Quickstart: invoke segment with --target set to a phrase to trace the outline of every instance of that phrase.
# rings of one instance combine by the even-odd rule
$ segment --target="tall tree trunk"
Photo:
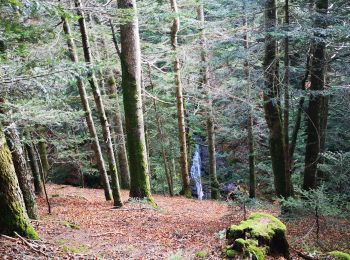
[[[25,144],[25,148],[26,148],[30,166],[33,177],[35,194],[39,196],[43,196],[43,186],[40,174],[40,172],[33,144],[31,140],[31,136],[29,132],[26,132],[25,135],[26,139]]]
[[[122,85],[127,137],[127,144],[129,156],[130,178],[130,197],[142,198],[146,197],[149,201],[153,202],[148,175],[148,166],[144,126],[144,122],[142,110],[141,83],[141,55],[138,22],[136,4],[136,0],[120,0],[118,3],[118,8],[130,12],[132,16],[130,20],[120,26],[121,44]]]
[[[126,146],[124,136],[124,132],[122,122],[122,116],[120,110],[119,102],[118,98],[116,82],[112,70],[108,70],[108,78],[106,82],[106,88],[110,98],[113,98],[115,102],[113,103],[115,104],[112,119],[114,131],[115,132],[116,148],[119,165],[121,180],[121,187],[125,189],[130,189],[130,177]]]
[[[319,33],[315,33],[315,38],[312,43],[312,48],[311,68],[310,72],[311,76],[311,88],[310,86],[311,93],[309,101],[309,105],[307,111],[308,118],[307,119],[307,136],[305,158],[305,164],[303,188],[307,190],[316,188],[316,179],[317,168],[319,160],[321,148],[321,128],[322,114],[322,100],[324,99],[322,91],[324,90],[326,70],[326,46],[323,35]],[[325,18],[327,14],[328,6],[328,0],[316,0],[316,11],[318,14],[315,19],[315,30],[323,29],[327,27],[327,22]]]
[[[179,30],[180,22],[178,15],[178,9],[176,0],[170,0],[171,8],[174,18],[173,23],[171,29],[171,43],[174,54],[173,68],[174,70],[176,90],[177,109],[178,117],[178,126],[180,150],[180,157],[182,180],[182,186],[183,192],[186,197],[192,197],[190,186],[189,171],[188,163],[187,144],[186,135],[185,116],[183,94],[183,89],[181,81],[180,68],[180,63],[177,52],[177,48],[178,44],[177,39],[177,35]]]
[[[248,143],[249,157],[248,155],[249,167],[249,198],[256,198],[256,182],[255,159],[254,133],[253,129],[254,125],[254,119],[253,108],[252,104],[249,104],[249,109],[247,121]],[[252,102],[251,97],[251,86],[250,71],[248,53],[249,44],[248,29],[248,23],[246,7],[246,3],[244,2],[243,10],[244,12],[244,18],[243,22],[245,29],[245,33],[243,38],[244,42],[244,48],[246,52],[245,54],[247,58],[245,59],[244,64],[244,73],[245,79],[247,83],[248,89],[248,99],[249,103]]]
[[[293,185],[291,179],[291,165],[289,143],[289,98],[290,100],[289,93],[289,38],[287,33],[284,39],[284,83],[284,106],[283,115],[284,113],[283,121],[284,143],[285,165],[285,172],[287,184],[290,188],[289,192],[291,196],[293,192]],[[289,28],[289,0],[285,0],[285,4],[284,8],[285,14],[285,25],[288,34]]]
[[[43,167],[43,182],[46,182],[49,172],[49,168],[50,168],[48,159],[47,148],[45,137],[45,129],[43,126],[39,126],[38,129],[39,138],[40,138],[38,142],[38,148],[40,157]]]
[[[85,112],[85,117],[87,124],[90,136],[92,140],[92,148],[94,152],[97,162],[97,166],[103,183],[105,196],[106,200],[111,200],[112,198],[110,187],[103,157],[96,130],[91,111],[89,103],[87,97],[87,95],[84,83],[81,77],[76,77],[77,85],[79,92],[80,97],[84,112]],[[78,61],[78,57],[76,51],[76,47],[71,34],[70,27],[67,20],[64,18],[62,18],[64,31],[67,37],[67,42],[69,54],[71,61],[77,63]]]
[[[303,115],[305,98],[306,97],[302,96],[299,101],[297,113],[295,118],[295,122],[291,138],[291,141],[289,147],[289,157],[290,161],[289,164],[291,168],[292,166],[292,162],[296,146],[298,135],[301,125],[302,113]],[[305,87],[310,71],[310,51],[308,51],[307,56],[305,73],[301,83],[301,90],[303,91],[303,95],[304,95]]]
[[[216,169],[216,162],[215,139],[215,134],[214,121],[212,100],[210,86],[209,77],[208,56],[206,45],[206,41],[204,27],[205,20],[203,4],[200,4],[197,9],[197,18],[201,24],[201,84],[204,89],[206,93],[208,103],[207,112],[207,133],[208,141],[209,163],[209,171],[211,190],[211,199],[217,200],[220,198],[219,185],[217,178]]]
[[[155,113],[157,129],[158,134],[161,148],[161,151],[163,162],[164,171],[167,182],[169,193],[170,196],[174,196],[173,185],[173,180],[171,174],[171,172],[168,160],[168,156],[166,152],[165,144],[166,142],[164,132],[162,128],[162,121],[160,115],[160,113],[158,112],[156,99],[153,99],[153,104]],[[148,67],[149,78],[151,87],[153,92],[154,87],[152,79],[150,64]]]
[[[269,130],[269,137],[270,153],[272,161],[272,166],[274,177],[275,192],[277,196],[288,197],[290,196],[290,190],[288,177],[285,173],[285,153],[284,145],[283,128],[279,101],[279,88],[277,70],[277,42],[273,33],[276,28],[277,19],[276,6],[276,0],[267,0],[265,6],[265,28],[266,32],[265,41],[265,55],[263,64],[264,66],[264,82],[265,86],[264,95],[264,106],[265,116]]]
[[[32,239],[39,239],[38,235],[30,223],[25,207],[23,199],[11,157],[11,153],[6,143],[4,136],[2,127],[0,125],[0,207],[1,211],[0,218],[0,234],[14,235],[14,232],[18,232],[19,234]]]
[[[85,61],[89,67],[88,78],[93,94],[96,106],[102,129],[103,138],[107,146],[107,155],[109,167],[109,171],[111,176],[111,185],[114,202],[114,206],[119,207],[123,205],[120,191],[119,180],[113,147],[112,140],[110,132],[109,125],[107,118],[98,83],[94,73],[92,69],[93,62],[89,40],[86,25],[84,13],[81,8],[81,4],[80,0],[75,0],[75,5],[77,9],[77,13],[79,17],[80,17],[78,21],[81,34],[82,43],[84,54]]]
[[[34,191],[31,184],[29,174],[26,165],[25,156],[21,144],[18,132],[15,124],[13,123],[5,129],[4,133],[5,133],[7,144],[10,150],[12,155],[12,159],[17,177],[21,191],[22,191],[24,202],[29,218],[34,219],[38,219],[38,211],[35,199]]]

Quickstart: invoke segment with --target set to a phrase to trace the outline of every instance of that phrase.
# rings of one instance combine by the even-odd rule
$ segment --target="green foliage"
[[[204,258],[208,257],[208,252],[204,251],[199,251],[196,253],[196,257],[199,258]]]
[[[350,254],[345,253],[340,251],[331,251],[333,252],[329,252],[328,255],[330,255],[334,257],[338,260],[350,260]]]
[[[295,191],[299,196],[293,198],[283,199],[281,201],[282,206],[287,212],[293,216],[308,215],[314,215],[316,210],[320,216],[334,216],[345,217],[349,211],[349,202],[341,199],[339,194],[334,194],[327,192],[324,185],[314,190],[304,191],[306,190],[296,189]]]

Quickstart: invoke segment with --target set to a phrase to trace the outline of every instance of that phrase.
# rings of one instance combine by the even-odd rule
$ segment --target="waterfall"
[[[191,178],[194,180],[197,192],[198,198],[200,200],[202,200],[204,194],[203,193],[201,177],[201,165],[200,148],[198,144],[196,145],[196,149],[192,159],[192,164],[191,168],[190,173]]]

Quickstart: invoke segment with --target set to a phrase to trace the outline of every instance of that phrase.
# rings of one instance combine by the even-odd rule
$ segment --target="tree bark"
[[[23,196],[25,207],[27,211],[29,218],[34,219],[38,219],[38,211],[35,199],[34,191],[32,187],[29,175],[26,164],[24,153],[21,144],[18,132],[15,124],[13,123],[5,129],[4,133],[5,133],[7,144],[11,152],[12,159],[17,177],[21,191]]]
[[[0,234],[12,235],[16,232],[23,236],[33,239],[39,239],[38,235],[30,223],[26,212],[21,190],[20,189],[11,157],[11,153],[7,145],[2,131],[4,131],[0,125],[0,207],[1,211],[0,218]]]
[[[178,126],[180,150],[180,157],[182,180],[182,186],[183,192],[186,197],[192,197],[190,186],[187,147],[186,133],[185,118],[184,104],[183,95],[183,89],[181,81],[180,68],[180,62],[177,53],[177,48],[178,44],[177,39],[177,35],[179,30],[180,22],[178,15],[178,9],[176,0],[170,0],[171,8],[173,15],[175,16],[173,22],[171,29],[171,43],[174,54],[173,69],[174,69],[176,92],[177,109],[178,117]]]
[[[269,129],[269,138],[270,152],[274,177],[275,192],[277,196],[288,197],[290,196],[290,189],[289,185],[290,181],[286,175],[285,155],[283,131],[282,119],[279,98],[279,88],[277,70],[277,42],[273,34],[276,28],[277,19],[276,6],[276,0],[267,0],[265,6],[265,28],[266,32],[265,41],[265,55],[263,64],[264,66],[264,82],[265,86],[264,95],[264,108],[266,121]]]
[[[284,106],[283,115],[284,113],[283,122],[284,142],[285,164],[285,170],[286,180],[290,190],[289,192],[291,196],[293,192],[293,185],[291,179],[291,164],[289,144],[289,98],[290,100],[289,91],[289,38],[287,34],[284,39],[284,96]],[[288,34],[289,26],[289,0],[285,0],[285,4],[284,8],[285,14],[285,25]]]
[[[204,26],[205,21],[203,5],[201,3],[197,9],[197,18],[201,25],[201,82],[201,86],[206,93],[206,98],[208,103],[207,112],[207,134],[208,142],[209,164],[209,171],[211,190],[211,199],[216,200],[220,199],[219,184],[217,179],[216,166],[216,162],[215,139],[215,134],[214,121],[212,100],[210,86],[209,77],[208,56],[206,45],[206,41],[204,29],[205,25]]]
[[[25,134],[26,136],[25,147],[27,151],[29,162],[31,169],[33,177],[35,194],[39,196],[42,196],[43,194],[43,186],[40,174],[39,168],[34,149],[33,144],[31,141],[31,136],[29,132],[26,132]]]
[[[255,156],[254,133],[254,121],[253,106],[249,103],[249,109],[247,121],[248,143],[249,157],[248,155],[249,167],[249,198],[256,198],[256,181],[255,160]],[[249,45],[248,28],[247,30],[248,25],[248,21],[246,12],[246,6],[244,2],[243,12],[244,10],[244,18],[243,22],[245,29],[245,33],[243,38],[244,42],[244,48],[246,52],[245,54],[247,58],[245,59],[244,64],[244,74],[248,89],[248,101],[251,102],[251,84],[250,73],[248,51]]]
[[[114,103],[115,105],[112,117],[113,127],[115,134],[116,146],[117,156],[119,164],[120,173],[121,179],[121,187],[125,189],[130,189],[130,177],[128,160],[126,146],[124,136],[124,132],[122,122],[122,117],[119,104],[117,90],[116,81],[113,74],[112,70],[108,70],[108,78],[106,82],[106,88],[110,97],[116,101]]]
[[[305,158],[305,164],[303,188],[307,190],[316,188],[317,170],[321,148],[321,126],[322,116],[321,114],[323,95],[322,91],[324,90],[326,70],[326,46],[323,35],[319,33],[315,33],[315,38],[312,43],[312,53],[310,75],[311,73],[311,85],[310,89],[311,91],[307,113],[307,136]],[[327,28],[327,23],[325,20],[328,8],[328,0],[316,0],[316,11],[318,14],[315,19],[315,29],[323,28]]]
[[[77,9],[77,13],[80,18],[78,19],[80,29],[85,62],[89,66],[88,79],[93,93],[94,99],[96,106],[102,129],[103,138],[107,146],[107,155],[109,167],[109,171],[111,176],[111,183],[112,193],[114,201],[114,206],[119,207],[123,205],[120,191],[119,180],[113,147],[112,140],[110,132],[109,125],[107,118],[98,83],[94,73],[92,69],[93,62],[89,40],[86,25],[84,13],[81,8],[81,4],[80,0],[75,0],[75,5]]]
[[[148,175],[148,166],[144,126],[144,122],[142,110],[141,83],[141,55],[136,2],[135,0],[119,0],[118,5],[119,10],[132,11],[130,19],[120,26],[121,44],[122,85],[127,136],[127,144],[129,156],[130,178],[130,197],[142,198],[146,198],[153,204]]]
[[[50,168],[48,159],[47,148],[45,137],[45,129],[43,126],[39,126],[38,129],[39,136],[40,140],[38,142],[38,148],[40,157],[43,167],[43,182],[46,182],[49,172],[49,168]]]
[[[94,152],[97,162],[97,166],[103,183],[105,196],[106,200],[112,200],[111,190],[110,192],[110,186],[101,149],[96,130],[91,111],[87,96],[86,89],[82,78],[77,76],[76,79],[80,97],[83,109],[85,113],[85,117],[87,124],[90,136],[92,140],[92,148]],[[64,18],[62,18],[64,31],[67,37],[67,42],[69,54],[71,61],[77,63],[78,61],[78,57],[76,51],[76,47],[72,37],[70,27],[67,20]]]

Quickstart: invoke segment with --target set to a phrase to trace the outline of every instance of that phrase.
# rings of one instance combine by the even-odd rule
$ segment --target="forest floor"
[[[37,242],[27,240],[27,245],[21,238],[13,239],[6,237],[0,237],[0,259],[9,257],[5,259],[45,259],[49,258],[72,259],[172,259],[195,259],[198,252],[205,252],[208,259],[222,259],[222,250],[225,245],[224,229],[233,224],[238,224],[243,218],[243,210],[237,206],[228,206],[226,202],[202,201],[180,197],[173,198],[162,196],[154,195],[158,208],[151,208],[141,201],[128,201],[122,209],[113,209],[112,204],[104,200],[103,190],[93,189],[84,189],[70,186],[47,184],[53,214],[48,215],[45,201],[39,197],[40,220],[32,222],[43,241]],[[305,250],[305,244],[312,248],[314,237],[310,229],[314,223],[312,219],[305,218],[301,220],[288,222],[289,240],[294,248],[298,250]],[[340,249],[349,248],[350,235],[349,228],[349,222],[344,222],[342,228],[335,228],[331,225],[322,226],[320,237],[326,250],[332,250],[335,245]],[[256,209],[251,211],[264,211],[275,215],[279,214],[277,205],[269,205],[268,210]],[[122,191],[123,201],[127,201],[128,191]]]

